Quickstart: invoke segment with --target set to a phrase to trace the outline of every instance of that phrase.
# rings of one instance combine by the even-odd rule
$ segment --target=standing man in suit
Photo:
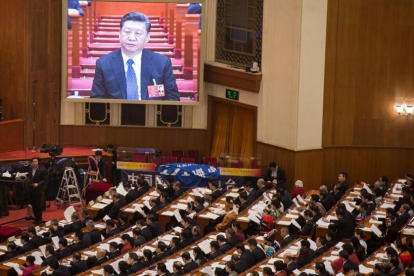
[[[102,179],[103,182],[107,182],[106,175],[107,167],[106,160],[102,158],[102,151],[98,150],[95,153],[95,158],[98,164],[98,168],[96,168],[96,166],[94,162],[90,162],[90,166],[93,171],[97,171],[99,167],[99,178]]]
[[[122,19],[120,25],[120,42],[121,48],[110,53],[98,59],[96,63],[96,68],[95,75],[91,92],[91,98],[138,100],[162,100],[179,101],[180,97],[172,69],[172,64],[170,58],[145,49],[145,45],[149,42],[151,25],[149,18],[146,15],[139,12],[132,12],[125,15]],[[158,95],[152,96],[148,91],[149,86],[163,85],[164,95]]]
[[[344,194],[346,193],[348,189],[348,185],[347,180],[348,174],[345,172],[340,172],[338,176],[338,182],[340,191]]]
[[[30,193],[30,203],[31,203],[35,219],[34,223],[37,225],[43,224],[42,215],[42,194],[44,190],[46,190],[48,178],[48,174],[47,169],[40,165],[40,157],[34,157],[31,162],[31,166],[29,168],[28,178],[32,179],[33,183],[32,189]]]
[[[284,187],[284,185],[286,181],[286,176],[285,171],[276,164],[276,162],[270,162],[269,167],[268,174],[267,172],[266,179],[267,181],[271,181],[276,180],[278,185],[280,185]]]

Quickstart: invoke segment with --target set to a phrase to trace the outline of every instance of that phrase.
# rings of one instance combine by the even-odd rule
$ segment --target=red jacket
[[[296,197],[297,195],[301,195],[302,196],[304,194],[306,194],[306,192],[304,188],[302,187],[298,187],[294,188],[291,192],[291,195],[292,199]]]
[[[23,272],[21,276],[28,276],[32,275],[32,272],[40,267],[40,266],[35,264],[30,266],[29,266],[25,268],[24,268]]]

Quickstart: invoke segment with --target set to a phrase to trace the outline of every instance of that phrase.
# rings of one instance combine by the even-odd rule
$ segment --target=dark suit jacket
[[[266,191],[267,190],[266,187],[263,187],[257,191],[257,197],[259,197],[263,195]]]
[[[50,256],[43,260],[42,264],[41,262],[41,267],[46,266],[48,266],[53,260],[57,260],[56,256],[52,256],[54,255]]]
[[[71,276],[71,273],[68,267],[61,265],[57,268],[57,269],[53,271],[52,276]]]
[[[83,226],[84,227],[86,227],[86,222],[90,220],[94,221],[93,220],[89,215],[88,217],[84,218],[83,222],[82,220]]]
[[[160,253],[153,258],[155,262],[159,261],[167,257],[168,255],[169,257],[169,254],[168,249],[167,251]]]
[[[125,199],[126,198],[122,197],[120,199],[113,204],[108,214],[108,216],[112,219],[116,219],[118,216],[120,209],[126,205],[127,204]]]
[[[328,245],[325,245],[321,247],[316,250],[315,251],[316,256],[320,256],[321,255],[329,249]]]
[[[240,259],[246,261],[246,262],[248,266],[249,267],[253,266],[255,263],[255,257],[251,251],[246,249],[242,254],[241,253]]]
[[[72,274],[73,275],[74,275],[85,272],[87,269],[88,271],[88,265],[86,260],[81,260],[75,263],[73,262],[69,263],[71,264],[70,270]]]
[[[83,241],[76,243],[71,245],[70,247],[73,253],[76,252],[80,251],[85,248],[83,243],[81,242]]]
[[[43,238],[37,235],[36,235],[32,237],[29,242],[32,243],[35,248],[39,247],[44,244],[44,242]]]
[[[102,241],[101,239],[101,235],[102,235],[100,231],[98,230],[100,229],[94,229],[90,232],[88,232],[89,235],[91,239],[91,243],[94,244],[95,244]]]
[[[285,246],[290,243],[290,242],[294,240],[294,238],[290,235],[286,237],[281,241],[280,245],[281,247],[281,248]]]
[[[240,213],[248,207],[249,205],[248,201],[246,201],[242,203],[239,207],[239,211],[238,212]]]
[[[297,234],[304,236],[309,236],[311,232],[312,228],[315,223],[312,219],[311,219],[307,221],[302,228]]]
[[[79,220],[80,221],[73,222],[69,224],[64,226],[64,228],[65,234],[66,234],[78,231],[78,230],[82,230],[83,226],[83,222]]]
[[[117,234],[121,232],[119,228],[115,227],[114,228],[109,231],[109,232],[105,234],[105,238],[107,238]]]
[[[178,198],[182,195],[183,195],[183,191],[181,189],[175,192],[174,193],[171,198],[171,201],[173,201]]]
[[[175,77],[174,77],[170,58],[164,56],[145,49],[142,51],[141,72],[141,80],[140,87],[142,100],[168,100],[179,101],[180,97]],[[96,68],[95,75],[91,92],[91,98],[116,99],[127,99],[126,73],[121,50],[120,48],[98,59],[96,63]],[[157,98],[149,98],[148,93],[148,86],[153,85],[153,78],[156,82],[156,84],[164,84],[165,97]]]
[[[43,191],[45,191],[47,186],[48,180],[48,172],[44,166],[39,165],[36,171],[34,176],[32,176],[33,169],[30,165],[29,168],[29,172],[27,176],[31,179],[33,180],[33,184],[37,183],[39,187],[33,189],[31,193],[33,195],[41,195]]]
[[[397,276],[401,273],[401,269],[398,267],[396,268],[391,269],[388,273],[387,276]]]
[[[212,260],[218,257],[223,254],[220,250],[219,248],[218,250],[217,250],[213,253],[210,255],[209,260]]]
[[[121,255],[121,251],[120,250],[116,250],[112,252],[108,252],[107,255],[109,259],[112,259],[117,257]]]
[[[298,268],[298,266],[297,262],[292,262],[288,264],[286,269],[285,270],[288,276],[289,275],[294,271],[294,270]]]
[[[102,258],[98,260],[97,257],[93,256],[95,257],[89,257],[87,260],[88,263],[90,264],[89,267],[97,266],[101,265],[107,261],[109,260],[107,256],[105,256]]]
[[[139,197],[139,193],[137,189],[130,189],[126,195],[125,194],[125,199],[127,203],[128,204],[132,202],[138,198]]]
[[[249,268],[246,262],[247,261],[241,260],[237,263],[236,263],[235,267],[235,271],[238,273],[240,273],[244,272]]]
[[[283,185],[286,181],[286,176],[285,172],[282,168],[278,166],[277,169],[277,175],[276,180],[277,178],[277,184],[279,185]],[[272,176],[272,172],[269,168],[266,179],[268,181],[272,181],[275,179]]]
[[[212,191],[211,197],[213,201],[220,197],[223,193],[224,192],[220,189],[216,189],[213,193]]]
[[[190,272],[195,269],[199,267],[198,266],[194,261],[190,261],[190,262],[184,265],[183,270],[188,273],[189,272]]]
[[[102,157],[98,163],[99,173],[101,177],[102,178],[106,178],[106,174],[107,166],[106,160]],[[89,166],[90,165],[92,170],[95,171],[97,171],[97,169],[94,162],[89,162]]]
[[[152,232],[152,238],[158,237],[159,236],[163,233],[161,225],[158,221],[156,221],[148,226]]]
[[[150,241],[153,237],[151,230],[148,226],[146,227],[141,229],[141,234],[145,239],[146,241]]]
[[[144,237],[141,235],[137,237],[138,238],[134,240],[134,244],[135,246],[139,246],[145,243],[146,241],[145,237]]]
[[[56,252],[56,256],[58,260],[60,260],[72,254],[72,251],[70,247],[67,247],[62,250],[57,250]]]
[[[232,245],[227,242],[225,243],[224,244],[219,247],[221,248],[219,248],[221,252],[225,253],[226,252],[232,248]]]
[[[255,260],[255,262],[256,264],[260,262],[266,258],[266,255],[264,251],[260,248],[259,249],[259,245],[257,246],[256,247],[256,248],[251,251],[254,256]]]
[[[130,226],[131,228],[131,224],[127,221],[127,222],[123,224],[120,226],[119,227],[120,231],[122,232],[129,228]]]
[[[343,218],[331,222],[334,222],[327,227],[332,230],[336,230],[338,239],[341,240],[344,238],[349,238],[351,237],[354,230],[354,226],[351,221],[346,220],[345,217],[341,217]]]
[[[28,242],[25,244],[18,250],[19,254],[23,254],[35,248],[35,247],[32,243]]]
[[[255,189],[251,189],[249,193],[247,201],[249,205],[253,203],[258,197],[258,193]]]

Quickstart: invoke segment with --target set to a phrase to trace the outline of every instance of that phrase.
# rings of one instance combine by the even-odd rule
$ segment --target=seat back
[[[193,158],[192,158],[185,157],[181,158],[181,163],[188,163],[193,164],[195,163],[195,159]]]
[[[135,153],[133,155],[133,162],[135,162],[146,163],[147,161],[147,155],[143,154]]]
[[[180,150],[174,150],[173,152],[172,150],[171,156],[177,157],[177,162],[182,162],[181,159],[182,159],[184,155],[184,151]]]
[[[190,158],[194,158],[195,160],[195,162],[197,165],[200,161],[199,157],[200,155],[199,150],[187,150],[187,157]]]
[[[203,164],[209,164],[211,162],[217,162],[217,158],[215,157],[203,157]]]
[[[166,164],[177,163],[177,157],[175,156],[164,156],[163,159],[163,163]]]

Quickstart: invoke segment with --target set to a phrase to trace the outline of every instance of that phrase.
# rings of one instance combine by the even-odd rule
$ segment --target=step
[[[95,37],[104,38],[118,38],[119,40],[119,31],[117,32],[93,32],[93,33]],[[169,34],[170,33],[160,32],[150,32],[150,37],[157,38],[168,38]]]
[[[92,43],[88,44],[88,50],[91,51],[113,51],[120,48],[120,44],[118,43]],[[146,44],[145,48],[154,51],[161,51],[159,52],[169,51],[173,52],[176,45],[172,44],[167,44],[169,43],[163,44],[149,43],[147,44]]]
[[[120,30],[119,26],[115,27],[99,26],[98,27],[98,31],[107,32],[115,32],[119,33],[119,29]],[[155,27],[151,27],[151,30],[160,31],[164,31],[166,30],[164,26],[157,26]]]
[[[120,22],[114,21],[108,21],[110,22],[104,21],[102,21],[98,23],[98,27],[117,27],[119,30],[120,24]],[[164,25],[163,23],[155,22],[151,22],[151,28],[159,28],[164,27]]]
[[[123,15],[101,15],[100,18],[102,20],[119,20],[123,18]],[[163,17],[155,15],[147,15],[147,16],[149,19],[151,21],[163,19]]]
[[[93,39],[94,43],[119,43],[119,37],[115,38],[108,38],[96,37],[94,38]],[[168,39],[166,38],[155,38],[151,36],[149,42],[150,43],[168,43]]]
[[[101,57],[113,51],[88,51],[87,56],[90,57]],[[171,58],[175,56],[173,52],[163,52],[153,51],[155,52]]]
[[[88,78],[86,77],[93,78],[95,74],[95,69],[82,69],[81,72],[81,77]],[[173,73],[176,79],[180,79],[184,78],[184,75],[182,71],[180,70],[174,70],[173,68]]]

